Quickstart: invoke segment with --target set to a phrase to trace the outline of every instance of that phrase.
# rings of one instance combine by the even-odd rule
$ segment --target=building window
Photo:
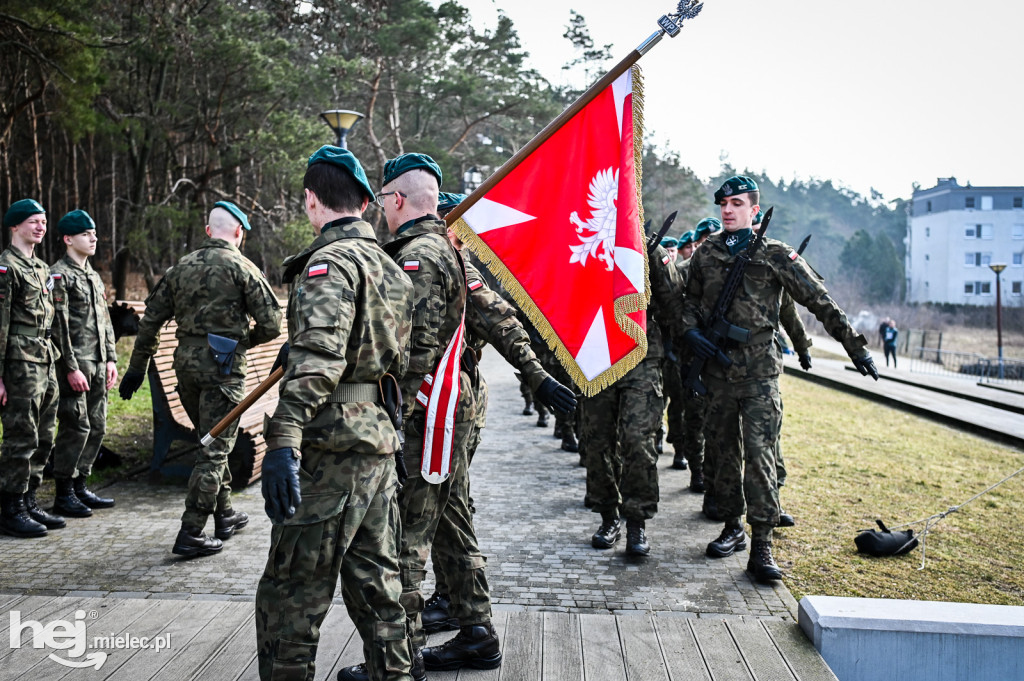
[[[974,295],[974,282],[966,282],[964,288],[964,293],[967,295]]]
[[[964,291],[965,295],[991,295],[991,282],[974,281],[965,282]]]
[[[1015,266],[1021,266],[1024,262],[1024,253],[1018,252],[1012,254],[1012,264]]]
[[[1011,284],[1011,295],[1022,295],[1022,284],[1024,282],[1018,281],[1012,281]]]
[[[932,212],[932,203],[929,199],[926,203],[926,212]]]
[[[1013,208],[1020,208],[1024,207],[1024,197],[1013,197]]]
[[[1024,239],[1024,224],[1013,224],[1011,232],[1012,238],[1016,240]]]
[[[965,238],[974,239],[993,239],[993,225],[989,224],[967,224],[964,231]]]
[[[989,211],[993,209],[993,196],[981,196],[981,210]]]
[[[965,259],[964,264],[968,267],[977,267],[990,265],[991,259],[991,253],[987,252],[969,252],[965,254]]]
[[[975,197],[965,197],[965,208],[970,209],[975,208]]]

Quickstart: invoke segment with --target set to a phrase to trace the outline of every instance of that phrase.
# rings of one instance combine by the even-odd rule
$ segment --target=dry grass
[[[902,557],[873,558],[857,553],[853,540],[859,530],[873,527],[877,517],[891,526],[923,518],[962,502],[1022,466],[1022,452],[918,417],[785,375],[782,386],[786,410],[782,441],[790,478],[782,494],[784,507],[798,518],[798,526],[776,532],[777,556],[790,575],[786,582],[797,599],[808,594],[1024,605],[1024,543],[1019,538],[1019,501],[1024,491],[1024,473],[942,520],[928,536],[926,569],[920,571],[921,547]]]

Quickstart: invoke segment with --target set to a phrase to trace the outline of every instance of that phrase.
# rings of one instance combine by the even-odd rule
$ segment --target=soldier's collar
[[[407,222],[400,226],[396,231],[395,236],[404,236],[404,233],[411,229],[415,226],[422,222],[429,221],[437,221],[441,220],[435,215],[429,214]]]
[[[376,239],[372,226],[360,217],[351,217],[351,216],[332,221],[326,224],[322,227],[319,239],[324,239],[330,241],[342,238],[367,238]]]
[[[212,237],[208,237],[201,247],[206,248],[225,248],[237,251],[240,251],[235,245],[223,239]]]

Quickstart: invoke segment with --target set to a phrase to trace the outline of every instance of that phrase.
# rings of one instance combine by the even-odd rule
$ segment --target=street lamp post
[[[349,131],[364,115],[355,111],[347,110],[330,110],[321,112],[320,116],[337,135],[337,146],[347,150],[346,138]]]
[[[1001,332],[1001,272],[1006,268],[1006,264],[990,264],[989,267],[996,275],[996,315],[997,327],[998,367],[998,375],[999,379],[1004,379],[1004,369],[1003,350]]]

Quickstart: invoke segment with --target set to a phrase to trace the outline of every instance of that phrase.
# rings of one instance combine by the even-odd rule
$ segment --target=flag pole
[[[631,67],[667,34],[672,37],[678,34],[683,20],[695,17],[703,7],[703,3],[696,0],[680,0],[675,13],[664,15],[658,20],[659,28],[594,84],[558,116],[547,125],[540,132],[493,173],[463,201],[445,217],[446,224],[452,225],[480,198],[485,195],[523,161],[539,148],[569,120],[589,104],[611,84]]]
[[[234,408],[201,439],[201,445],[205,447],[213,443],[231,423],[237,419],[246,411],[284,376],[284,367],[278,367],[259,385]]]

